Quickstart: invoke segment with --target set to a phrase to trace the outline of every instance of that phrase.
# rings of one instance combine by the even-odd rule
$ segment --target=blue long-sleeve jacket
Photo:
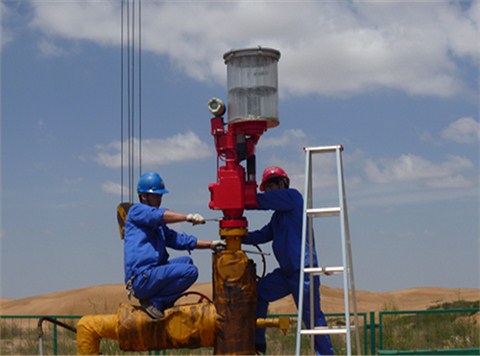
[[[258,210],[275,210],[269,223],[259,230],[251,232],[241,241],[246,244],[260,244],[272,241],[272,249],[282,271],[288,275],[296,273],[300,270],[301,240],[302,234],[303,212],[303,198],[300,192],[295,189],[279,189],[257,194]],[[307,240],[305,266],[309,266],[309,249]],[[316,265],[317,258],[314,248],[314,265]]]
[[[128,214],[125,226],[124,249],[124,258],[125,282],[127,283],[130,278],[137,275],[151,266],[164,264],[168,261],[169,255],[166,249],[168,247],[178,250],[193,250],[197,243],[197,237],[174,231],[166,226],[163,216],[167,209],[152,207],[141,203],[137,203],[130,208]]]

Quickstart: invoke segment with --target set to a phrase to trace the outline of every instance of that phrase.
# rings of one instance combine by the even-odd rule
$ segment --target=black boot
[[[258,355],[262,355],[266,354],[266,344],[255,344],[256,354]]]
[[[142,307],[147,314],[154,319],[159,319],[163,318],[164,315],[162,311],[157,308],[147,300],[140,300],[140,303]]]

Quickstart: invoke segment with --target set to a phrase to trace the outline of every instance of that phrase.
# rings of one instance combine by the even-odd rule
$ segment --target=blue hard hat
[[[169,192],[165,189],[165,185],[163,180],[159,174],[154,172],[149,172],[142,175],[138,183],[137,189],[137,193],[165,194]]]

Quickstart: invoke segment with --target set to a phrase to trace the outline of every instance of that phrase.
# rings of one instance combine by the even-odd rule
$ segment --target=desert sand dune
[[[111,314],[116,313],[120,303],[127,303],[138,304],[135,299],[128,300],[124,285],[120,284],[95,286],[18,299],[0,299],[0,315],[75,315],[98,314]],[[420,287],[402,290],[383,292],[356,291],[358,312],[365,312],[385,310],[423,310],[433,305],[460,300],[480,300],[480,289],[446,288]],[[322,307],[324,311],[328,313],[343,312],[343,290],[322,285],[321,289]],[[270,304],[270,313],[296,313],[296,308],[290,296]],[[212,288],[210,283],[200,283],[193,286],[190,290],[199,292],[210,298],[212,297]],[[178,301],[182,304],[197,301],[199,296],[189,296]]]

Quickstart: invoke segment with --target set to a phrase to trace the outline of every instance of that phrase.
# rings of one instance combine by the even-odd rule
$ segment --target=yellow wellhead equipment
[[[241,244],[241,238],[247,233],[246,229],[237,228],[233,229],[220,229],[221,238],[226,240],[226,249],[213,254],[213,281],[214,303],[220,317],[219,328],[215,341],[214,354],[255,354],[256,303],[257,298],[256,287],[256,276],[255,265],[240,248]]]

